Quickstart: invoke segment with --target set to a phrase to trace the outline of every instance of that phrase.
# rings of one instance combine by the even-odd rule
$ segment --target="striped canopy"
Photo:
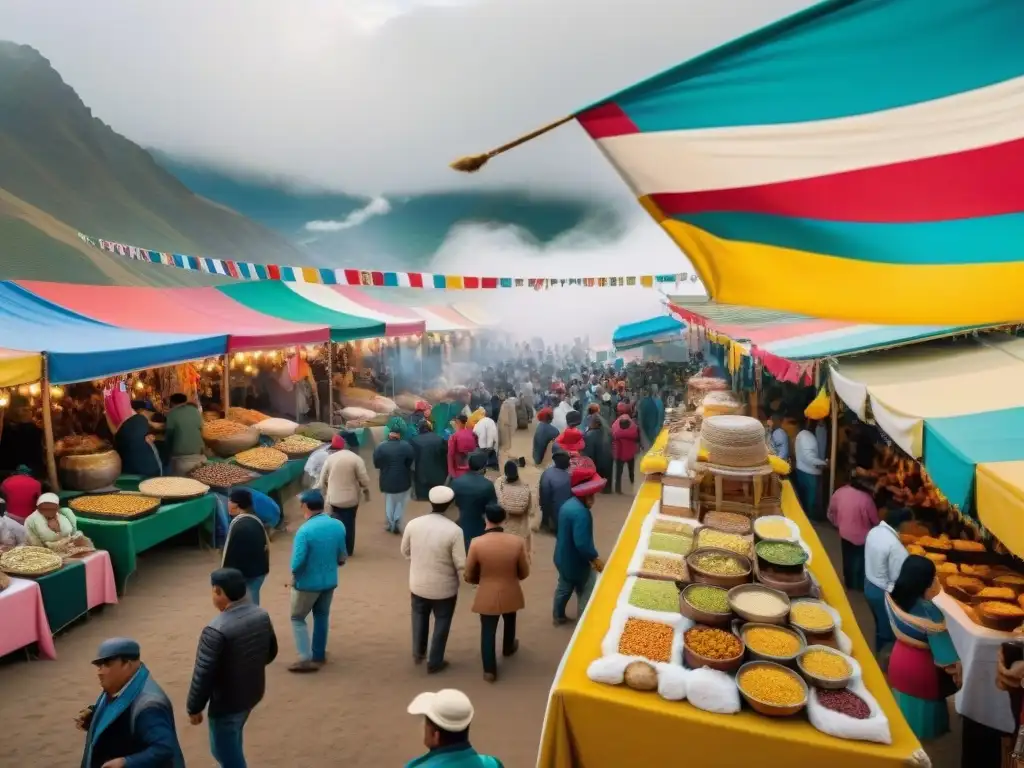
[[[870,324],[973,325],[1024,319],[1024,43],[1024,3],[1016,0],[830,0],[634,86],[575,115],[647,209],[691,259],[712,296],[721,301]]]

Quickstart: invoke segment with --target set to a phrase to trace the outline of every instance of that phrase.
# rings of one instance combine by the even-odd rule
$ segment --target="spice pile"
[[[712,548],[725,549],[746,556],[750,556],[751,542],[737,534],[729,533],[709,528],[702,528],[698,535],[698,547],[703,548]]]
[[[668,555],[648,552],[643,559],[641,571],[647,574],[662,575],[680,581],[686,580],[687,576],[685,563],[681,558]]]
[[[748,696],[766,704],[781,707],[795,706],[804,702],[806,697],[805,689],[794,673],[774,666],[758,665],[744,670],[737,678],[738,685]]]
[[[738,560],[727,555],[711,553],[701,553],[692,561],[695,567],[708,574],[726,576],[735,576],[745,574],[748,570]]]
[[[654,524],[652,531],[656,533],[661,533],[692,538],[693,534],[693,528],[685,523],[668,520],[657,520]]]
[[[94,454],[110,450],[111,444],[94,435],[70,435],[56,441],[54,452],[57,457]]]
[[[811,632],[828,632],[834,628],[834,618],[825,608],[813,601],[799,601],[792,604],[790,615],[790,622],[794,625]]]
[[[749,517],[736,513],[714,511],[706,514],[704,518],[704,524],[713,528],[728,532],[740,534],[746,534],[750,532],[751,525]]]
[[[693,541],[692,537],[680,536],[664,533],[652,533],[649,540],[649,549],[659,551],[672,553],[682,555],[688,554],[692,547]]]
[[[738,611],[751,615],[765,617],[777,617],[785,613],[788,607],[785,601],[777,595],[762,589],[747,589],[736,592],[731,598],[732,606]]]
[[[767,562],[775,565],[786,566],[798,566],[806,562],[807,554],[799,544],[780,541],[762,541],[757,544],[756,549],[758,555]]]
[[[839,690],[822,690],[817,692],[818,702],[826,709],[860,720],[870,718],[870,709],[867,703],[860,697],[846,689]]]
[[[218,419],[205,423],[202,429],[202,435],[205,440],[220,440],[235,437],[249,431],[246,426],[235,421],[224,419]]]
[[[634,585],[629,598],[629,604],[641,608],[665,612],[679,612],[679,592],[674,582],[643,578],[638,578]]]
[[[292,435],[274,443],[274,448],[287,454],[302,454],[309,453],[321,447],[323,443],[312,438],[299,435]]]
[[[188,475],[193,479],[212,487],[225,488],[246,483],[254,479],[255,475],[251,472],[233,463],[221,462],[207,462],[194,470]]]
[[[134,494],[117,493],[113,494],[85,495],[76,497],[69,502],[70,509],[85,515],[92,514],[115,517],[129,517],[141,514],[159,506],[160,500],[154,497]]]
[[[743,644],[735,635],[724,630],[698,626],[686,632],[684,636],[684,643],[693,652],[707,659],[724,661],[734,659],[743,652]]]
[[[252,426],[269,418],[268,416],[258,411],[239,407],[232,407],[228,409],[227,418],[228,419],[246,426]]]
[[[673,637],[673,631],[672,627],[663,623],[633,618],[627,619],[618,647],[618,653],[629,656],[639,656],[657,662],[670,663]]]
[[[822,650],[808,650],[800,657],[800,665],[809,675],[827,680],[841,680],[849,677],[852,671],[847,661],[837,654]]]
[[[776,658],[788,659],[794,657],[801,649],[800,639],[792,632],[785,629],[773,627],[752,627],[743,631],[743,637],[748,648],[755,653]]]
[[[754,526],[756,534],[763,539],[777,539],[788,540],[793,538],[793,534],[792,530],[788,524],[781,520],[772,520],[759,520],[755,522]]]
[[[709,613],[730,613],[728,591],[720,587],[705,585],[698,585],[688,590],[685,595],[686,601],[696,609]]]
[[[263,471],[273,471],[284,465],[288,459],[287,454],[273,448],[257,447],[239,453],[235,457],[235,461],[241,466]]]

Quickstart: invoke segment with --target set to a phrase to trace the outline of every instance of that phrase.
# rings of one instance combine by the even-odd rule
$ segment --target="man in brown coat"
[[[468,552],[465,571],[465,581],[478,586],[472,608],[473,612],[480,614],[481,628],[481,649],[485,681],[492,682],[496,681],[497,671],[495,646],[499,617],[503,622],[502,656],[510,657],[519,649],[516,634],[516,613],[526,606],[520,582],[529,576],[529,562],[524,538],[503,531],[502,526],[506,516],[504,509],[496,503],[489,503],[485,510],[485,533],[473,539]]]

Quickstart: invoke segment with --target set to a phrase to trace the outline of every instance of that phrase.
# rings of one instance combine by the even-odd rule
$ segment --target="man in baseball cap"
[[[501,761],[494,757],[478,754],[469,742],[469,728],[474,716],[474,708],[469,698],[463,692],[453,689],[444,689],[436,692],[424,692],[415,697],[408,707],[408,714],[424,716],[424,742],[428,752],[408,762],[405,768],[503,768]]]

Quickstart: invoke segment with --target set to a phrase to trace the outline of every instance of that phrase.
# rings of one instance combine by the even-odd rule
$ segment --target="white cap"
[[[463,692],[453,689],[444,689],[437,692],[424,692],[415,697],[408,707],[407,712],[412,715],[420,715],[425,717],[438,727],[449,732],[460,732],[468,728],[472,721],[474,715],[474,711],[471,701]]]
[[[454,491],[448,486],[441,485],[431,488],[428,495],[429,502],[433,504],[442,504],[450,502],[454,499]]]
[[[57,494],[53,493],[44,493],[37,498],[37,506],[43,504],[49,503],[51,504],[60,505],[60,500]]]

